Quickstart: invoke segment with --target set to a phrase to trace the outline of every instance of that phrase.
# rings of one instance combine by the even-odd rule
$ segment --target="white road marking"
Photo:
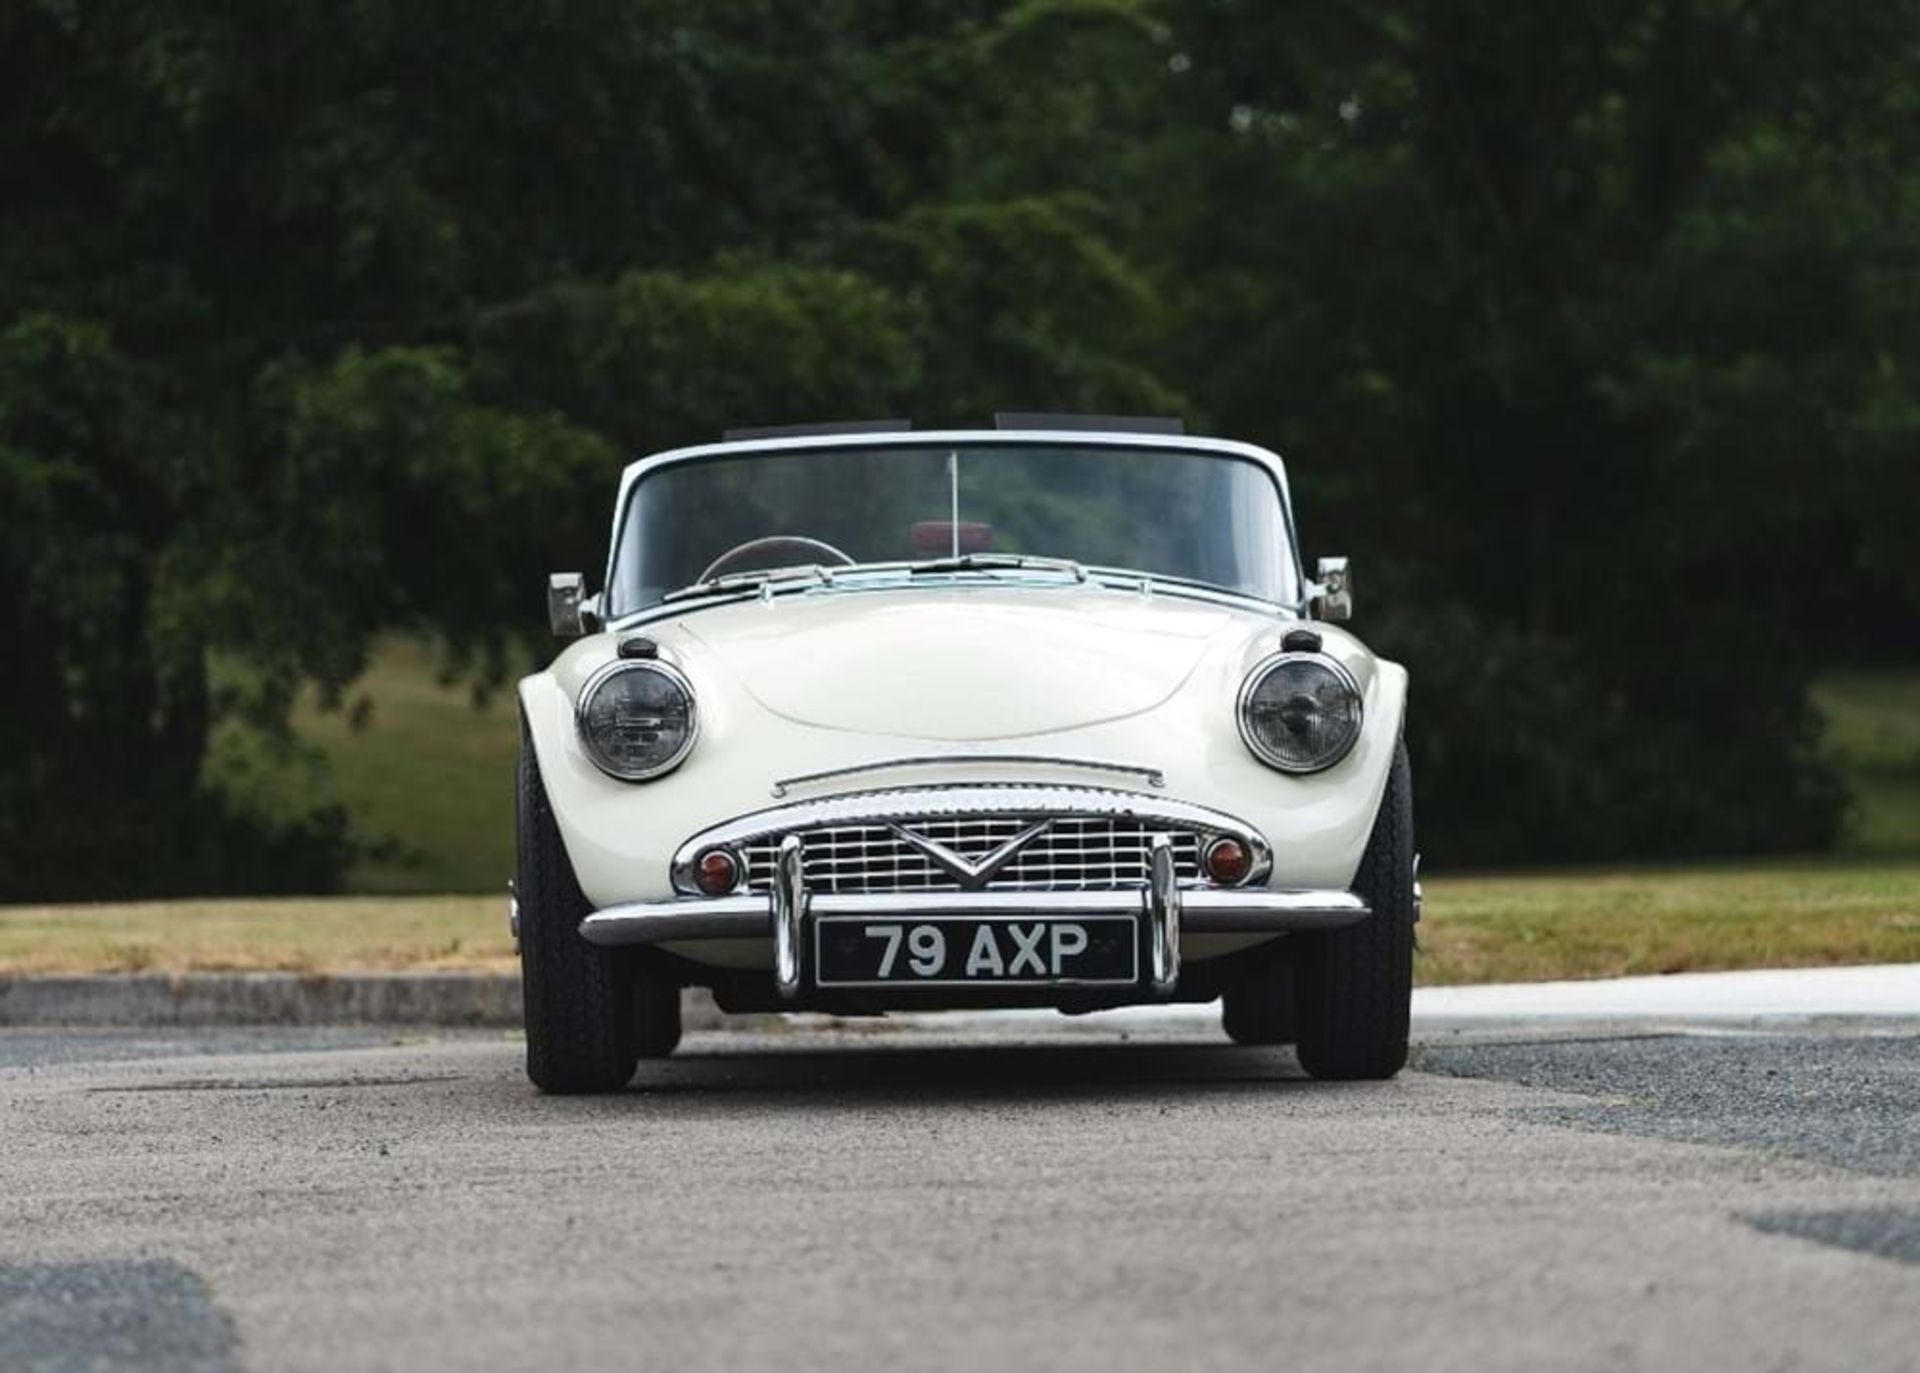
[[[1744,1022],[1831,1017],[1920,1018],[1920,962],[1907,964],[1805,969],[1785,969],[1516,984],[1417,988],[1412,1001],[1415,1025],[1465,1021],[1586,1020],[1590,1021],[1689,1020]],[[1072,1018],[1073,1024],[1118,1030],[1218,1028],[1219,1005],[1131,1006]],[[956,1030],[970,1024],[1041,1028],[1069,1023],[1053,1010],[1019,1010],[888,1015],[886,1024]]]

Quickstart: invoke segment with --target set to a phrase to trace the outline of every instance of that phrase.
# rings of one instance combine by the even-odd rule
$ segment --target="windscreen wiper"
[[[833,577],[828,569],[818,564],[804,564],[768,569],[760,569],[727,574],[668,591],[659,598],[662,603],[702,596],[756,589],[773,581],[797,577],[809,577],[822,584],[831,584]]]
[[[910,563],[907,569],[910,575],[934,574],[967,571],[1015,570],[1032,569],[1065,572],[1073,576],[1076,581],[1084,582],[1088,579],[1086,569],[1078,562],[1068,559],[1007,553],[970,553],[946,558]]]

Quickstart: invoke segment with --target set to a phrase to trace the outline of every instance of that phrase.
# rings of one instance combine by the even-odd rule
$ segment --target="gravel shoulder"
[[[1651,1136],[1787,1155],[1886,1177],[1920,1177],[1920,1031],[1845,1034],[1667,1033],[1588,1039],[1422,1046],[1416,1064],[1423,1069],[1463,1077],[1490,1078],[1603,1100],[1525,1108],[1538,1119],[1594,1130]]]

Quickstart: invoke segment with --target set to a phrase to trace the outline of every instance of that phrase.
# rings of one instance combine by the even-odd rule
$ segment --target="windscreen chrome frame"
[[[624,470],[617,497],[601,586],[602,604],[610,587],[635,485],[663,467],[708,460],[765,454],[858,448],[923,448],[944,445],[979,447],[1107,447],[1221,456],[1250,461],[1266,471],[1281,501],[1283,530],[1288,543],[1286,562],[1294,578],[1291,601],[1273,601],[1224,587],[1211,589],[1219,595],[1290,610],[1303,605],[1313,586],[1305,573],[1284,460],[1272,450],[1236,441],[1205,437],[1064,430],[935,430],[821,435],[702,444],[659,452],[637,460]],[[670,602],[629,610],[604,622],[608,629],[624,628],[669,613],[697,608],[686,602]]]

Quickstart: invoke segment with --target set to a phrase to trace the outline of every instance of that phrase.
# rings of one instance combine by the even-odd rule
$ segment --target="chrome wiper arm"
[[[659,598],[662,603],[705,595],[723,594],[759,588],[777,580],[808,576],[820,584],[831,584],[834,574],[819,563],[731,573],[668,591]]]
[[[1068,559],[1007,553],[971,553],[945,558],[916,562],[906,565],[910,575],[936,574],[949,572],[1036,569],[1066,572],[1082,583],[1087,580],[1087,571],[1079,562]]]

